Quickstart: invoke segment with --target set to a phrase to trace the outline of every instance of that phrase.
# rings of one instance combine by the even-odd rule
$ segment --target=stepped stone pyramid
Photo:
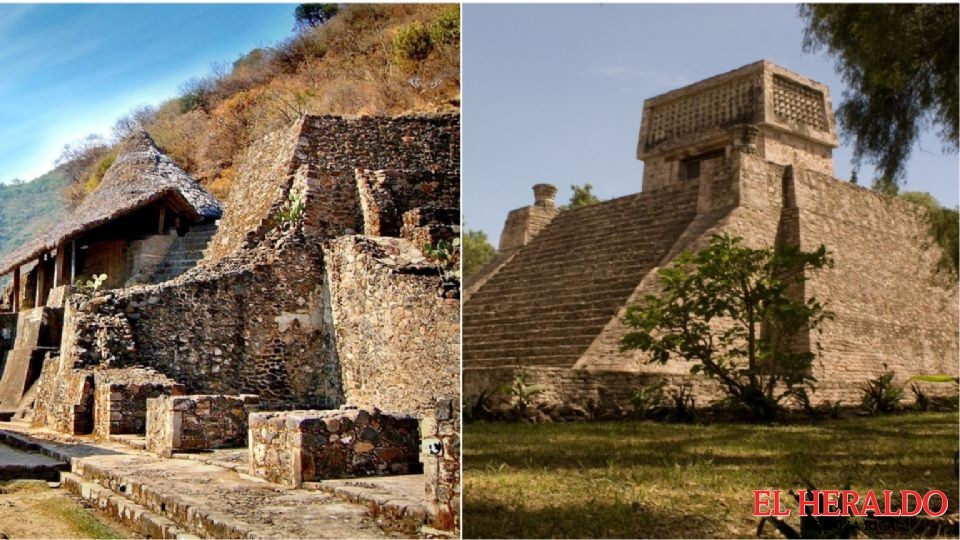
[[[827,301],[836,315],[820,335],[803,336],[799,346],[822,352],[814,373],[820,382],[813,401],[859,399],[859,385],[889,365],[901,380],[917,374],[955,374],[958,355],[957,279],[937,269],[942,253],[930,239],[922,208],[834,178],[832,150],[838,145],[828,87],[764,60],[645,101],[636,157],[644,161],[642,192],[579,209],[559,211],[554,202],[556,188],[545,183],[534,186],[535,204],[512,211],[507,217],[497,257],[467,281],[464,296],[464,394],[467,398],[499,388],[520,367],[527,371],[530,383],[544,387],[537,400],[616,408],[625,406],[639,386],[661,378],[672,384],[692,384],[701,394],[713,396],[717,390],[706,380],[689,375],[689,364],[673,360],[665,365],[649,364],[640,352],[620,352],[620,340],[628,330],[621,321],[627,307],[656,289],[656,272],[683,251],[704,246],[712,234],[728,233],[755,247],[794,244],[810,251],[825,243],[837,263],[805,280],[803,294]]]

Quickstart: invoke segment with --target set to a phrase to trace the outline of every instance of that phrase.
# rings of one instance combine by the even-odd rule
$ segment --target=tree
[[[339,11],[339,4],[327,3],[329,4],[299,4],[295,10],[295,30],[303,30],[307,28],[314,28],[323,24],[335,16]]]
[[[486,233],[476,230],[467,230],[463,236],[462,251],[463,263],[462,261],[464,278],[468,277],[481,268],[497,255],[497,250],[489,243]]]
[[[702,373],[718,381],[732,399],[747,407],[756,417],[770,420],[786,397],[803,398],[816,382],[810,370],[817,354],[790,346],[802,330],[814,330],[833,315],[816,299],[795,298],[805,272],[833,265],[824,246],[813,252],[803,252],[795,247],[753,249],[741,245],[742,238],[713,235],[707,247],[697,252],[686,251],[677,257],[672,265],[659,271],[660,295],[647,295],[638,306],[629,306],[625,320],[632,329],[622,340],[622,350],[640,350],[651,354],[649,362],[666,363],[673,355],[695,362],[690,373]]]
[[[804,4],[798,8],[807,25],[804,36],[804,51],[813,52],[825,49],[827,55],[835,59],[837,69],[849,87],[838,107],[837,116],[843,135],[854,138],[854,161],[858,166],[866,157],[890,183],[903,181],[904,166],[921,132],[930,127],[938,127],[945,151],[956,151],[958,147],[958,111],[960,107],[958,25],[958,4]]]
[[[592,205],[602,201],[592,193],[593,186],[589,183],[585,183],[582,187],[578,185],[571,185],[570,187],[572,192],[569,204],[561,206],[562,210],[574,209]]]
[[[156,108],[149,105],[133,108],[129,113],[128,113],[117,120],[112,129],[113,140],[118,142],[123,140],[137,130],[146,129],[149,124],[155,119],[157,112]]]

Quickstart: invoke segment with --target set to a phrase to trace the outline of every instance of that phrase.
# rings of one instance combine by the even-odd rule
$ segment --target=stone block
[[[425,498],[429,517],[433,527],[443,530],[458,530],[460,525],[459,505],[460,493],[460,419],[459,398],[441,398],[436,400],[434,406],[424,407],[424,413],[420,420],[420,431],[422,439],[420,458],[424,466]]]
[[[219,448],[233,448],[245,446],[247,440],[249,411],[256,408],[258,401],[257,396],[249,395],[232,396],[222,395],[188,395],[184,396],[162,396],[147,400],[147,450],[165,457],[170,457],[174,452],[195,451]]]
[[[320,410],[251,413],[249,418],[250,448],[250,473],[270,481],[297,488],[303,483],[331,478],[345,478],[413,473],[421,469],[417,460],[418,440],[418,421],[414,416],[384,413],[376,409]]]

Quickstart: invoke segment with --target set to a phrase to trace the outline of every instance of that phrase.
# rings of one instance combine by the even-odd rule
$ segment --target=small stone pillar
[[[556,206],[555,201],[557,190],[556,185],[541,183],[533,186],[536,206],[542,206],[554,208]]]
[[[557,189],[553,184],[535,184],[533,188],[535,201],[533,205],[513,210],[508,214],[500,240],[499,251],[503,253],[518,249],[526,245],[534,237],[556,216],[559,211],[556,207],[555,200]]]

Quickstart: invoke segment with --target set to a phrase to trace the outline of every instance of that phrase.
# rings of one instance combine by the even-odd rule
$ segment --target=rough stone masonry
[[[195,267],[168,281],[64,298],[62,340],[42,361],[32,419],[33,425],[73,434],[146,436],[148,449],[164,457],[177,452],[250,445],[250,472],[290,486],[327,478],[419,472],[419,420],[439,397],[459,396],[460,288],[450,269],[424,255],[424,245],[459,236],[459,114],[436,114],[389,118],[309,116],[253,145],[238,166],[238,177],[204,256]],[[424,494],[459,492],[459,476],[425,476]],[[440,523],[458,523],[448,499]],[[459,422],[445,422],[446,438],[459,433]],[[295,203],[303,205],[301,214],[284,214]]]

